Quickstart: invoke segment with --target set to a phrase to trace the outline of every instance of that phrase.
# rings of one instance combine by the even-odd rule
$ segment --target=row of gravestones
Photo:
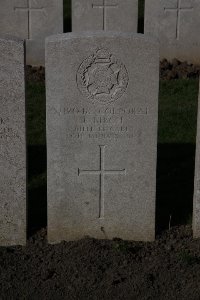
[[[194,63],[200,63],[200,36],[197,30],[200,26],[200,20],[199,16],[200,8],[200,0],[146,0],[145,5],[145,33],[149,35],[153,35],[159,38],[160,42],[160,54],[161,58],[171,59],[176,58]],[[1,0],[0,19],[0,34],[7,34],[21,38],[26,40],[26,60],[27,64],[36,65],[44,65],[44,40],[48,35],[63,33],[63,0]],[[121,32],[137,32],[138,14],[138,0],[72,0],[72,31],[103,30],[113,30]]]
[[[84,7],[84,0],[74,1],[77,22],[83,30],[88,23],[96,29],[94,22],[98,24],[98,16],[103,24],[103,29],[112,29],[117,27],[118,32],[94,32],[58,35],[46,39],[46,89],[47,105],[48,199],[48,238],[51,243],[91,236],[98,238],[111,238],[116,237],[125,239],[150,241],[155,238],[155,206],[157,127],[158,109],[159,59],[159,45],[154,39],[144,35],[132,34],[134,26],[128,16],[134,1],[121,2],[113,4],[103,1],[102,6],[90,3]],[[24,70],[25,46],[23,41],[11,38],[1,38],[0,43],[0,172],[0,245],[26,244],[26,182],[25,95]],[[39,49],[38,43],[33,38],[33,19],[38,26],[34,15],[38,12],[37,1],[30,0],[25,7],[15,5],[13,14],[19,10],[28,13],[28,34],[32,49]],[[198,171],[200,167],[197,151],[194,209],[194,234],[197,238],[200,234],[200,188]],[[124,22],[118,28],[119,21],[113,16],[112,23],[107,17],[107,9],[117,9],[119,5],[122,16],[124,12]],[[103,13],[89,19],[87,11],[100,8]],[[40,2],[40,11],[47,12],[44,1]],[[52,7],[56,8],[59,2],[52,1]],[[53,13],[51,21],[58,20]],[[125,3],[130,6],[126,11]]]

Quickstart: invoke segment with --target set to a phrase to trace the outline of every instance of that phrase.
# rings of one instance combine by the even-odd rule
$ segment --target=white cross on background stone
[[[83,175],[98,175],[99,177],[100,186],[99,193],[99,218],[103,218],[104,216],[104,205],[105,199],[104,195],[105,181],[105,175],[126,175],[126,169],[116,170],[106,170],[105,167],[105,150],[106,146],[105,145],[101,145],[99,146],[100,150],[100,165],[98,170],[84,170],[78,169],[78,176]]]
[[[119,5],[117,3],[109,4],[106,3],[106,0],[102,0],[102,4],[92,4],[92,8],[98,8],[102,9],[103,13],[103,30],[104,30],[108,29],[106,27],[106,20],[107,14],[106,16],[107,9],[111,8],[115,8]]]
[[[180,36],[180,22],[181,12],[186,11],[192,11],[193,9],[193,7],[183,7],[181,6],[182,2],[181,1],[183,0],[175,0],[177,1],[176,6],[177,7],[171,7],[173,8],[168,7],[166,8],[165,6],[164,10],[165,12],[167,11],[176,12],[176,39],[178,40]]]
[[[31,23],[32,25],[31,18],[31,12],[34,11],[39,11],[37,12],[41,11],[44,12],[44,7],[37,7],[39,8],[33,7],[35,8],[31,7],[31,3],[29,2],[32,0],[27,0],[27,5],[23,7],[16,7],[18,6],[14,7],[15,12],[16,11],[27,11],[28,17],[28,39],[31,39]]]

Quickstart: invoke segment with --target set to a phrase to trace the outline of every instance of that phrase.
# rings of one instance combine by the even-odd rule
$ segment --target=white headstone
[[[91,31],[100,30],[126,32],[137,32],[138,18],[138,0],[72,0],[72,31]]]
[[[159,38],[160,44],[160,55],[161,59],[165,58],[171,61],[172,59],[176,58],[182,61],[186,61],[197,64],[200,64],[200,35],[198,34],[198,30],[200,27],[200,19],[199,15],[200,11],[200,0],[145,0],[145,34],[155,36]]]
[[[16,39],[12,39],[0,38],[0,246],[20,245],[24,245],[26,241],[26,155],[25,132],[25,88],[24,65],[24,42]]]
[[[44,65],[45,47],[45,38],[50,35],[64,32],[63,31],[63,0],[0,0],[0,34],[6,34],[18,37],[22,39],[26,39],[26,63],[32,65]]]
[[[89,236],[97,238],[112,238],[116,237],[131,240],[153,240],[155,233],[155,203],[158,99],[159,65],[158,43],[141,35],[102,32],[97,34],[91,33],[69,34],[47,38],[46,49],[47,111],[48,178],[48,240],[53,243],[65,240],[71,240]]]

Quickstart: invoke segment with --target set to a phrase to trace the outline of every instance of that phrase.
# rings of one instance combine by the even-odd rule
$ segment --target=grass
[[[161,81],[160,86],[159,109],[159,120],[158,143],[190,143],[194,144],[196,137],[197,106],[198,90],[198,80],[192,79],[190,80],[181,80],[165,81]]]
[[[30,83],[30,81],[27,85],[27,100],[28,98],[27,105],[27,142],[29,146],[32,145],[45,145],[46,143],[46,129],[45,131],[46,123],[46,116],[45,107],[46,103],[45,96],[45,88],[44,84],[40,83]]]
[[[182,224],[191,224],[193,205],[194,164],[195,158],[196,127],[197,119],[198,87],[198,79],[192,79],[188,80],[184,79],[182,80],[160,81],[159,108],[158,139],[157,181],[157,218],[158,230],[168,229],[169,225],[169,221],[171,218],[171,226]]]

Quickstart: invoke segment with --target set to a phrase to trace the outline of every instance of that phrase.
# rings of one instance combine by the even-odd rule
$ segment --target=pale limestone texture
[[[20,40],[15,39],[0,38],[0,141],[1,139],[0,148],[0,246],[20,245],[24,245],[26,241],[26,157],[25,134],[25,88],[24,65],[24,42]]]
[[[158,43],[153,39],[146,38],[142,35],[123,33],[106,32],[91,33],[87,33],[58,35],[48,38],[46,44],[47,119],[48,171],[48,240],[52,243],[83,238],[85,236],[110,239],[116,237],[128,240],[137,240],[150,241],[154,240],[155,228],[156,153],[157,141],[158,95],[159,64]]]
[[[109,31],[130,32],[137,33],[138,15],[138,0],[72,0],[72,31],[104,30]]]
[[[50,35],[64,32],[63,31],[63,0],[0,0],[0,34],[5,34],[12,35],[18,37],[22,39],[26,39],[26,63],[32,65],[44,65],[45,47],[45,38]]]
[[[193,210],[193,234],[195,238],[199,238],[200,236],[200,95],[199,93],[198,110],[197,130],[196,147],[196,152],[195,169],[194,188]]]
[[[145,34],[155,36],[159,38],[160,44],[160,57],[161,59],[165,58],[169,60],[176,58],[183,61],[187,60],[186,61],[197,64],[200,64],[200,35],[198,34],[198,30],[200,27],[200,0],[146,0],[145,9]]]

